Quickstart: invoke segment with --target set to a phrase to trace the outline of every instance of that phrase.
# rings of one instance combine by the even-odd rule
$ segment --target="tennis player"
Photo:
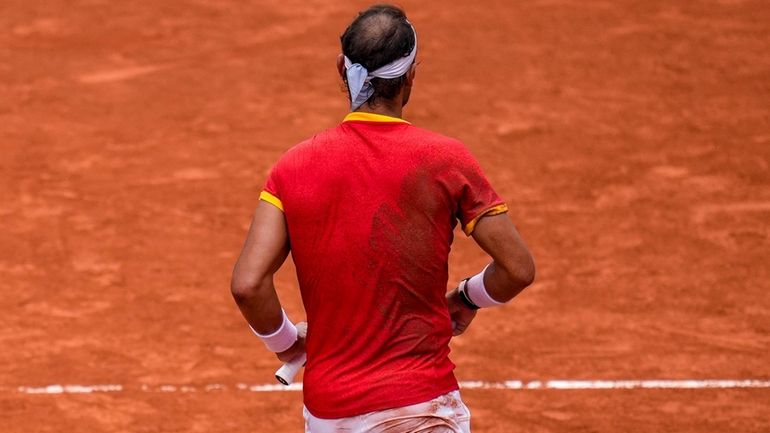
[[[480,308],[506,303],[534,280],[533,258],[506,213],[507,206],[494,190],[463,143],[414,126],[401,117],[414,83],[418,48],[417,33],[400,8],[379,4],[360,13],[341,36],[342,51],[336,63],[349,92],[351,111],[340,124],[293,147],[274,165],[260,197],[243,250],[233,270],[232,294],[252,329],[283,362],[307,352],[307,363],[304,376],[305,432],[470,432],[470,414],[460,397],[449,354],[449,340],[466,329]],[[456,223],[493,259],[485,268],[447,293],[448,257]],[[308,321],[296,327],[282,310],[272,278],[291,250]]]

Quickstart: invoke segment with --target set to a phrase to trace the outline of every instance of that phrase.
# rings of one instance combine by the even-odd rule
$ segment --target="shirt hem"
[[[351,411],[344,412],[332,411],[318,411],[311,408],[305,403],[306,410],[316,418],[331,420],[352,417],[379,411],[387,410],[427,402],[433,399],[450,392],[459,390],[459,385],[455,380],[452,384],[441,388],[435,391],[408,398],[390,400],[387,404],[370,405]]]

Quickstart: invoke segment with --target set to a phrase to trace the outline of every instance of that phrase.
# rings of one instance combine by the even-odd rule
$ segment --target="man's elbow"
[[[536,269],[534,260],[531,254],[527,252],[512,263],[508,263],[503,267],[508,278],[509,286],[514,295],[530,285],[534,282],[536,275]]]
[[[231,278],[230,288],[232,296],[237,304],[241,304],[246,303],[256,297],[259,290],[259,282],[256,278],[239,275],[236,271]]]
[[[534,262],[534,258],[529,254],[524,262],[521,266],[519,274],[517,277],[519,281],[520,286],[523,288],[530,286],[534,282],[536,275],[536,267]]]

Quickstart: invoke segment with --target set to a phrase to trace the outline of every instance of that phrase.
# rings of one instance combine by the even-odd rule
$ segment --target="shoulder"
[[[466,144],[459,140],[439,133],[418,127],[412,126],[412,130],[421,146],[424,150],[433,154],[435,158],[459,162],[476,161]]]
[[[317,157],[319,153],[329,151],[331,145],[338,142],[337,138],[339,135],[337,128],[331,128],[320,132],[288,148],[280,157],[276,163],[276,166],[294,166],[311,160]]]
[[[417,126],[411,125],[409,129],[413,135],[418,136],[427,143],[441,144],[453,146],[462,145],[460,141],[454,138],[444,135],[440,133]]]

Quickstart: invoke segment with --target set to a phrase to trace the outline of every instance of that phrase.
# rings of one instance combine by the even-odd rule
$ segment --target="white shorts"
[[[470,433],[470,411],[462,401],[459,391],[454,391],[428,401],[408,406],[368,413],[348,418],[332,419],[321,419],[314,416],[304,407],[303,411],[305,420],[305,433],[335,433],[339,432],[354,433]]]

